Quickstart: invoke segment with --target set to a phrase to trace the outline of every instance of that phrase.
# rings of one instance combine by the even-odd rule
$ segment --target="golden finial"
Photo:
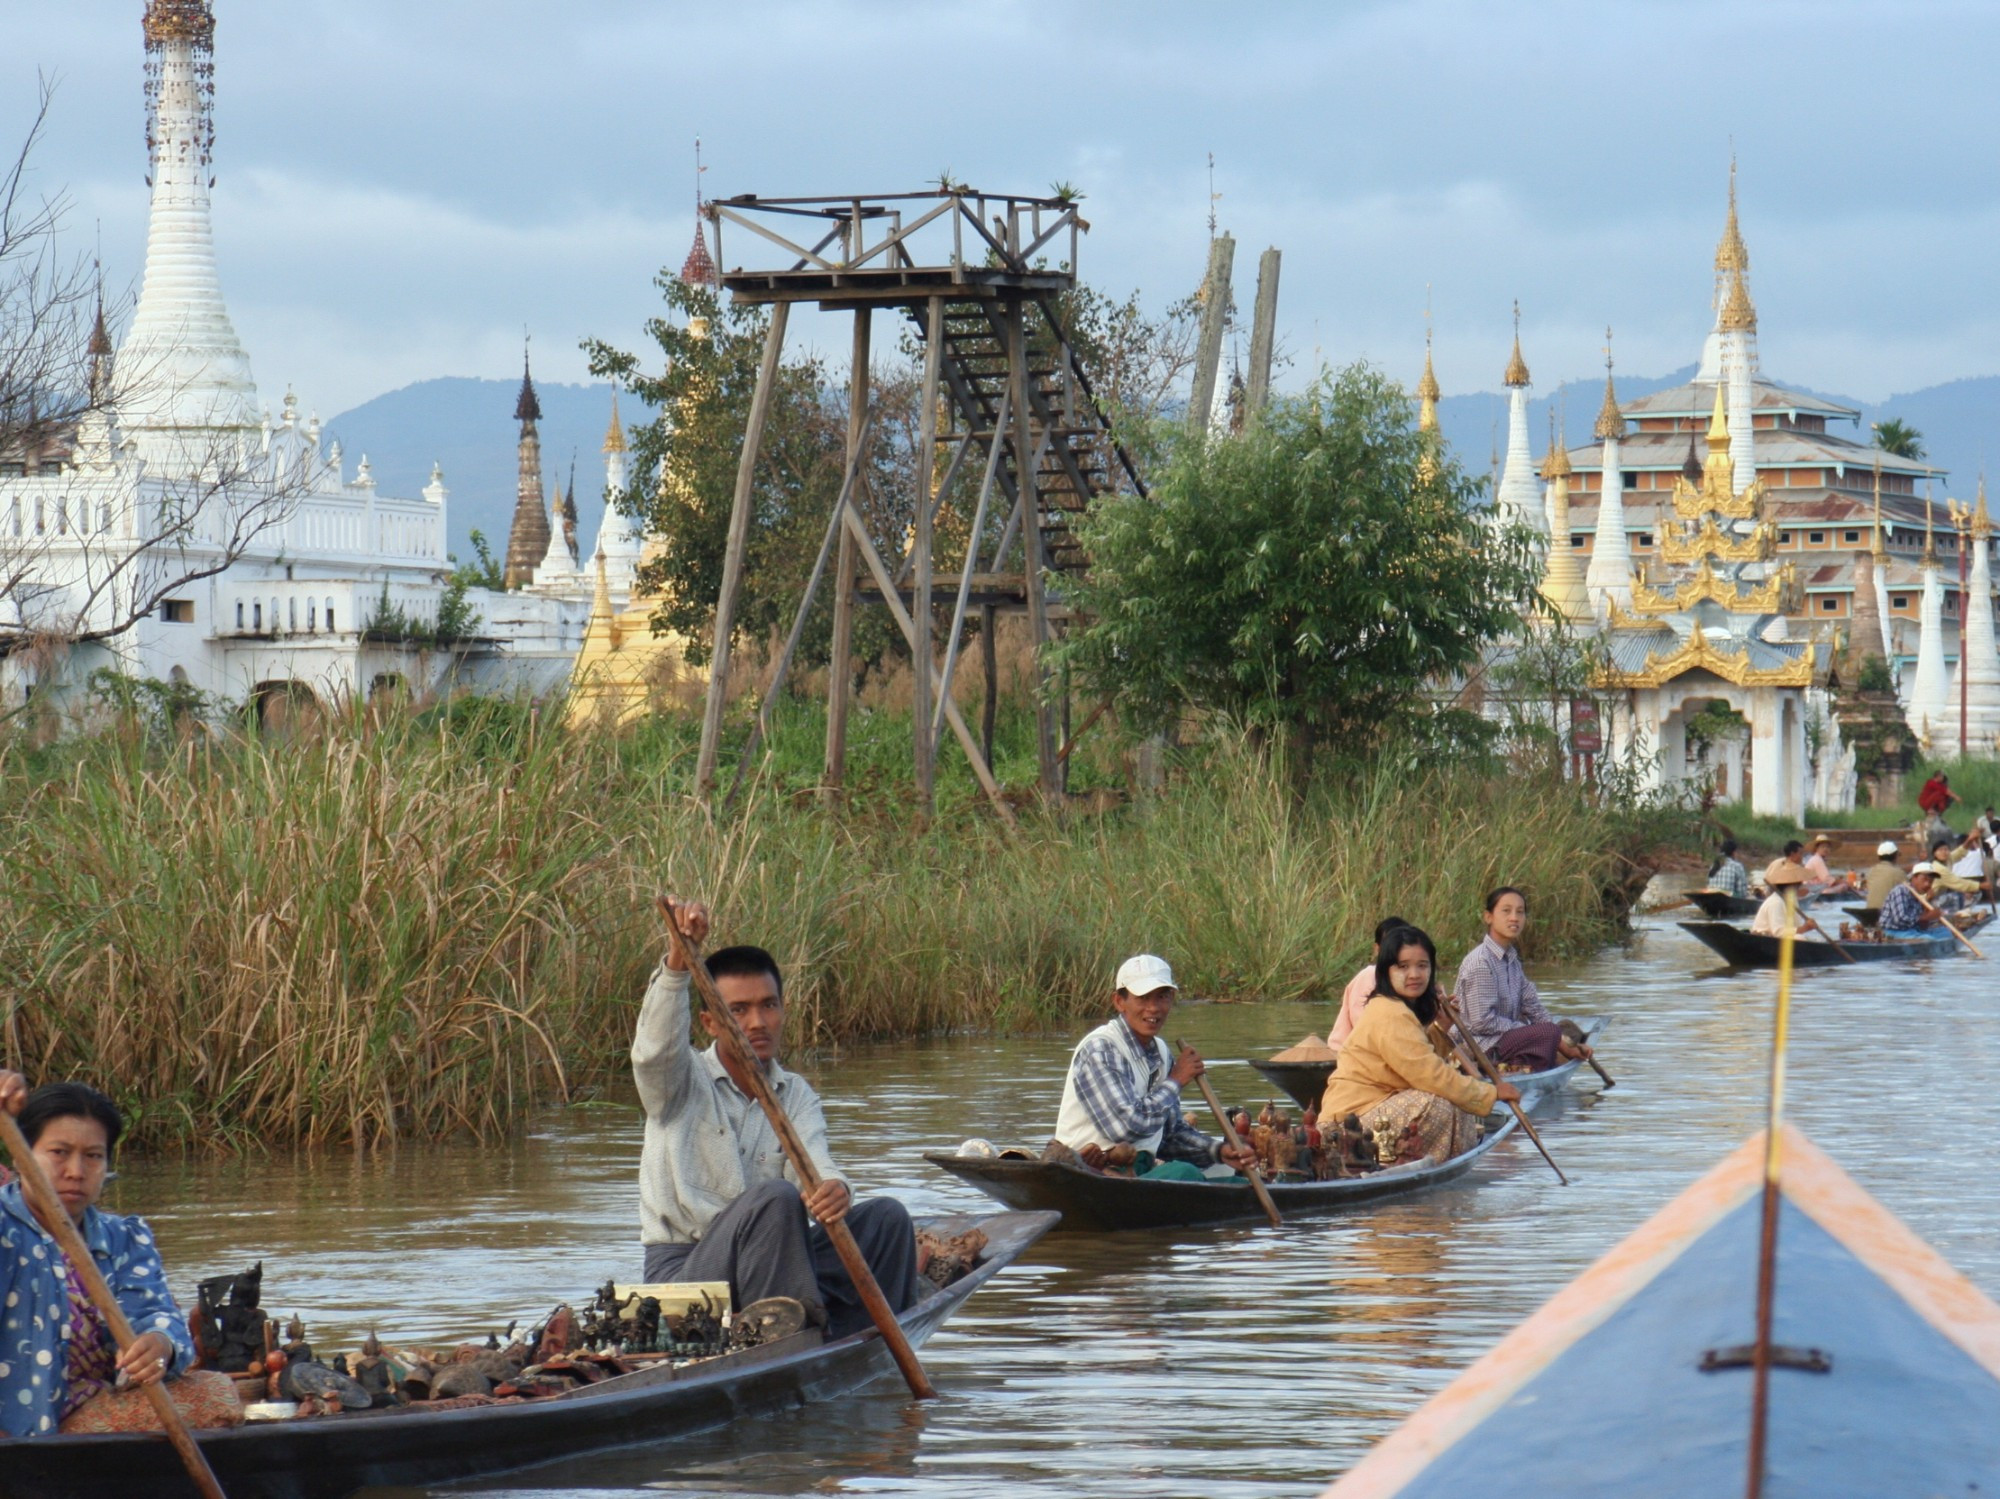
[[[1420,408],[1418,425],[1420,431],[1435,431],[1438,426],[1436,404],[1442,393],[1435,376],[1432,359],[1432,338],[1431,317],[1427,287],[1426,324],[1425,333],[1426,347],[1424,368],[1417,386]]]
[[[1517,298],[1513,307],[1514,337],[1512,353],[1503,378],[1503,383],[1509,388],[1528,387],[1531,383],[1530,374],[1522,356],[1519,337],[1520,315],[1519,303]]]
[[[1726,411],[1726,384],[1718,379],[1707,439],[1707,443],[1711,455],[1718,453],[1727,455],[1731,440]]]
[[[1748,272],[1750,264],[1747,248],[1740,232],[1738,219],[1736,182],[1737,164],[1732,152],[1729,181],[1727,218],[1724,232],[1716,252],[1714,265],[1717,272]]]
[[[622,453],[628,450],[619,415],[617,392],[613,390],[610,419],[602,451],[607,454],[615,452]]]
[[[1551,410],[1549,447],[1542,470],[1542,477],[1551,480],[1572,475],[1574,471],[1566,450],[1566,444],[1558,433],[1554,412]]]
[[[1922,560],[1925,567],[1936,567],[1938,560],[1934,544],[1933,503],[1930,483],[1927,481],[1925,498],[1926,518],[1925,541]]]
[[[1605,347],[1606,381],[1603,403],[1594,428],[1595,435],[1602,440],[1622,439],[1626,432],[1626,424],[1616,400],[1613,378],[1613,361],[1611,351],[1612,329],[1607,325]]]
[[[1748,293],[1745,278],[1739,274],[1733,278],[1720,314],[1719,326],[1726,330],[1754,330],[1757,325],[1757,315]]]
[[[1972,536],[1982,541],[1990,537],[1993,532],[1985,495],[1983,472],[1978,479],[1976,500],[1972,523]]]

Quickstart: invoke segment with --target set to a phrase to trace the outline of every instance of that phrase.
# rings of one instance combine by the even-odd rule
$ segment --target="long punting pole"
[[[1202,1072],[1195,1080],[1201,1093],[1221,1128],[1226,1143],[1233,1149],[1241,1149],[1243,1144],[1206,1075]],[[1253,1162],[1244,1170],[1255,1196],[1274,1228],[1283,1227],[1282,1217],[1263,1179],[1258,1165]],[[1188,1048],[1178,1038],[1174,1044],[1177,1052],[1185,1052]]]
[[[1771,1361],[1779,1210],[1784,1076],[1797,915],[1796,886],[1786,886],[1787,921],[1780,940],[1779,977],[1768,1092],[1766,1142],[1758,1271],[1755,1342],[1752,1349],[1753,1393],[1746,1490],[1748,1499],[1761,1499],[1767,1441],[1769,1380]]]
[[[1460,1021],[1452,996],[1440,995],[1440,1009],[1454,1027],[1478,1065],[1497,1088],[1505,1080],[1469,1028]],[[1529,1118],[1524,1102],[1509,1100],[1509,1106],[1527,1135],[1563,1185],[1569,1185],[1566,1177],[1549,1152]]]
[[[823,1180],[764,1076],[739,1022],[722,999],[696,943],[681,927],[677,910],[672,901],[663,895],[656,900],[674,950],[688,970],[692,984],[706,1009],[723,1029],[717,1043],[725,1048],[771,1125],[804,1191],[811,1192]],[[937,1395],[893,1311],[887,1303],[848,1224],[842,1219],[823,1225],[850,1278],[914,1396],[922,1400]]]
[[[122,1353],[137,1337],[81,1235],[13,1117],[0,1110],[0,1141],[15,1161],[27,1199],[36,1217],[76,1272]],[[163,1424],[164,1433],[177,1452],[198,1492],[206,1499],[225,1499],[224,1492],[197,1444],[164,1380],[142,1386]]]

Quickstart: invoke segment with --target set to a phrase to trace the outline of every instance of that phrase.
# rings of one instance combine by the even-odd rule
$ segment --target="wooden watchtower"
[[[843,785],[855,604],[880,599],[895,616],[916,662],[913,753],[920,803],[931,809],[938,734],[948,724],[994,804],[1007,814],[985,753],[950,697],[970,609],[1025,612],[1038,653],[1065,615],[1061,581],[1087,565],[1070,522],[1113,485],[1113,466],[1135,490],[1143,487],[1098,404],[1060,317],[1058,298],[1075,284],[1079,236],[1087,229],[1070,199],[992,195],[952,186],[933,192],[863,197],[770,199],[742,196],[707,204],[721,267],[738,230],[764,266],[725,268],[719,280],[737,301],[770,305],[771,317],[739,464],[715,626],[715,643],[697,772],[702,787],[713,787],[753,497],[754,473],[792,304],[854,313],[845,478],[806,590],[737,774],[764,736],[831,555],[834,595],[825,784]],[[917,471],[931,491],[918,499],[907,556],[885,560],[864,526],[854,493],[871,423],[869,372],[873,318],[878,309],[908,316],[925,354]],[[968,545],[956,579],[934,574],[933,533],[938,505],[968,461],[983,466]],[[1046,798],[1061,794],[1063,756],[1056,745],[1057,710],[1044,677],[1036,702],[1040,784]],[[951,607],[942,665],[937,664],[931,609],[922,605]]]

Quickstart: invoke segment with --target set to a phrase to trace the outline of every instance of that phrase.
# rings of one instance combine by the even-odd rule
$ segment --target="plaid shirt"
[[[1881,905],[1878,917],[1878,929],[1886,933],[1922,931],[1924,909],[1913,888],[1906,883],[1891,890]]]
[[[1535,986],[1525,976],[1517,947],[1502,947],[1489,935],[1463,960],[1456,979],[1455,1002],[1465,1026],[1484,1046],[1493,1044],[1508,1031],[1525,1025],[1551,1023],[1553,1019],[1542,1005]]]
[[[1732,856],[1722,860],[1709,879],[1709,888],[1737,897],[1747,897],[1749,893],[1749,877],[1747,871],[1740,861]]]
[[[1072,1058],[1071,1071],[1079,1100],[1103,1135],[1115,1141],[1141,1140],[1158,1128],[1164,1131],[1155,1155],[1162,1160],[1183,1160],[1203,1166],[1215,1163],[1216,1141],[1187,1124],[1183,1115],[1179,1085],[1166,1077],[1169,1066],[1160,1043],[1145,1045],[1122,1018],[1085,1038]],[[1143,1092],[1136,1090],[1127,1058],[1137,1059],[1149,1080]]]

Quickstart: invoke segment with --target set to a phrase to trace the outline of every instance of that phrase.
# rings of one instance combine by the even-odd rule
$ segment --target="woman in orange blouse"
[[[1368,1132],[1386,1129],[1399,1136],[1414,1123],[1421,1135],[1426,1156],[1440,1161],[1471,1147],[1480,1136],[1479,1121],[1500,1102],[1518,1102],[1520,1095],[1511,1083],[1495,1085],[1465,1074],[1449,1061],[1446,1041],[1430,1029],[1438,1011],[1435,944],[1421,929],[1405,926],[1386,934],[1379,948],[1375,992],[1343,1048],[1322,1099],[1321,1118],[1335,1120],[1354,1113]]]

